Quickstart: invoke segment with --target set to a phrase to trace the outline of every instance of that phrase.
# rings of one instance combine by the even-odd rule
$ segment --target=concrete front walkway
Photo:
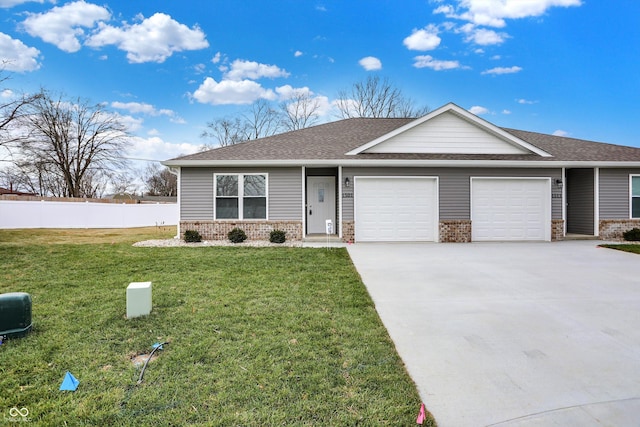
[[[567,241],[550,243],[394,244],[359,244],[347,246],[351,257],[376,305],[377,309],[424,401],[440,427],[491,426],[640,426],[640,256],[597,247],[595,241]]]

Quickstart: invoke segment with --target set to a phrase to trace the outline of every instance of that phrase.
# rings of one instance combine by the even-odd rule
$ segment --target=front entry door
[[[335,233],[336,227],[335,218],[336,214],[335,203],[335,177],[331,176],[327,177],[311,176],[307,178],[307,234],[326,234],[326,220],[329,219],[333,222],[333,229]]]

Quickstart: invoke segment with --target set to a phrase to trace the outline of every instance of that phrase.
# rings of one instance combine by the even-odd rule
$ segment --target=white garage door
[[[437,237],[438,206],[437,199],[437,178],[431,177],[355,177],[354,197],[355,235],[357,242],[389,241],[435,241]]]
[[[549,241],[551,236],[551,209],[550,180],[546,178],[471,178],[471,204],[472,240],[477,241]]]

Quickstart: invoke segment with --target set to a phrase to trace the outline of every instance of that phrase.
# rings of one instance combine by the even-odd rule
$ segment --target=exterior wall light
[[[347,188],[350,187],[350,181],[349,177],[346,177],[344,181],[345,188],[346,186]]]

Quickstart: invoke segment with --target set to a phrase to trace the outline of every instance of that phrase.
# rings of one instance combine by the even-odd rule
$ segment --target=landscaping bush
[[[286,240],[286,232],[281,230],[272,230],[270,234],[270,239],[269,239],[271,243],[276,243],[280,244],[285,242]]]
[[[624,240],[629,241],[640,241],[640,228],[633,228],[633,229],[625,231],[623,235]]]
[[[247,239],[247,235],[246,234],[242,229],[236,227],[229,232],[228,235],[229,240],[233,243],[241,243]]]
[[[185,242],[190,243],[202,242],[202,238],[200,234],[197,230],[186,230],[184,234],[184,238]]]

